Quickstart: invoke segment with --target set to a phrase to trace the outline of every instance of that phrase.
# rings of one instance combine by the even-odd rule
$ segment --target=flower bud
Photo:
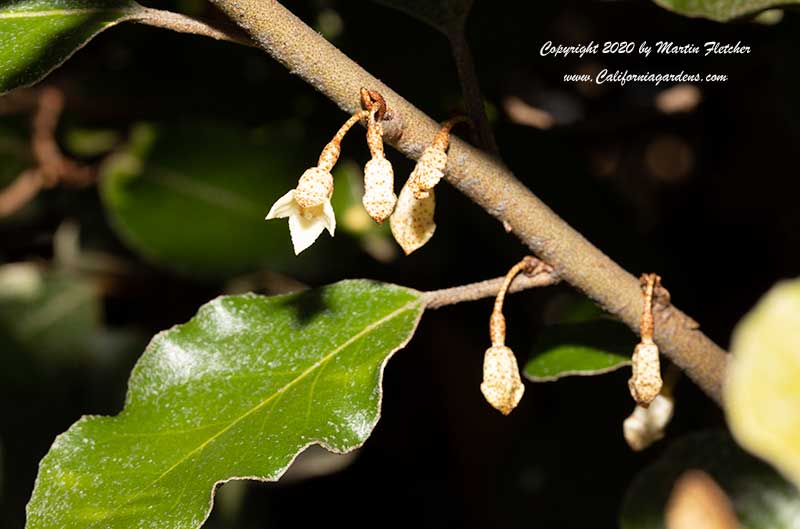
[[[432,190],[426,198],[420,199],[415,198],[411,185],[411,178],[409,178],[400,193],[394,213],[390,216],[390,225],[392,233],[395,239],[407,255],[426,244],[434,234],[436,227],[434,220],[435,196]]]
[[[423,152],[410,176],[410,184],[415,197],[419,199],[425,198],[428,194],[439,182],[444,176],[443,172],[447,162],[447,155],[445,151],[434,146],[429,146]]]
[[[631,449],[637,451],[643,450],[664,437],[664,432],[672,417],[674,409],[674,397],[662,393],[655,398],[648,408],[637,405],[633,412],[623,423],[623,432],[625,440]]]
[[[367,212],[376,222],[381,223],[391,215],[397,201],[397,198],[393,190],[393,170],[389,161],[381,156],[371,159],[366,165],[364,171],[364,183],[365,191],[362,202]]]
[[[632,375],[628,382],[628,385],[632,396],[639,405],[647,408],[660,392],[663,384],[660,372],[659,351],[657,345],[652,342],[648,343],[641,343],[637,345],[632,357]]]
[[[309,208],[321,205],[328,201],[333,192],[333,178],[330,172],[318,167],[312,167],[304,172],[299,181],[294,194],[294,199],[301,208]]]
[[[496,409],[505,415],[509,414],[518,404],[524,394],[524,386],[521,381],[517,361],[511,349],[502,345],[494,345],[485,351],[483,370],[483,381],[480,387],[482,393],[487,401]]]

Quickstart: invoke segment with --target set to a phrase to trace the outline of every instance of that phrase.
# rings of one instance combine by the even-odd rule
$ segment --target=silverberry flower
[[[336,225],[335,215],[330,201],[334,188],[331,170],[339,158],[341,141],[349,129],[358,121],[369,114],[365,110],[350,117],[323,150],[319,158],[317,166],[307,169],[300,178],[296,187],[278,199],[267,214],[266,219],[288,218],[290,233],[295,254],[298,254],[313,244],[325,228],[333,237]]]

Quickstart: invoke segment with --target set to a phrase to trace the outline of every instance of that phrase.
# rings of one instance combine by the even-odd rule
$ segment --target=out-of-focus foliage
[[[733,356],[727,372],[724,401],[728,422],[735,437],[746,448],[774,465],[800,487],[800,278],[777,283],[741,321],[734,331],[731,348]]]
[[[62,271],[48,271],[33,263],[22,262],[0,266],[0,335],[16,344],[29,354],[38,355],[56,363],[73,362],[89,354],[91,341],[100,326],[101,308],[97,287],[93,282]]]
[[[523,373],[529,379],[536,382],[553,381],[566,376],[581,375],[585,376],[604,374],[630,364],[631,354],[636,344],[636,337],[626,326],[618,322],[609,320],[597,320],[575,323],[568,323],[549,326],[542,331],[533,347],[532,356],[524,366]]]
[[[198,528],[208,516],[215,484],[237,477],[264,480],[277,480],[301,450],[317,441],[337,452],[346,452],[360,446],[370,434],[380,414],[382,372],[388,357],[411,338],[424,308],[419,293],[402,287],[365,281],[344,281],[321,289],[271,298],[253,295],[221,297],[201,307],[194,319],[155,336],[132,373],[124,411],[116,417],[84,417],[58,438],[42,463],[28,511],[28,529],[82,529],[96,525],[111,529],[146,527],[155,529]]]
[[[0,7],[0,37],[2,41],[0,48],[0,94],[19,87],[35,83],[61,64],[99,32],[124,20],[134,14],[141,6],[129,0],[6,0]]]
[[[765,10],[775,7],[799,3],[797,0],[654,0],[655,3],[665,8],[680,14],[692,17],[703,17],[722,22],[727,22],[737,18],[753,15]]]
[[[267,137],[219,125],[200,124],[159,126],[140,124],[132,129],[130,142],[110,158],[103,168],[101,186],[103,201],[113,226],[128,245],[150,261],[178,271],[210,277],[255,270],[262,266],[280,270],[295,260],[287,243],[288,232],[284,223],[263,221],[269,205],[295,185],[304,165],[297,148],[277,137]]]
[[[703,432],[688,435],[678,440],[654,463],[642,471],[632,483],[626,495],[620,516],[621,529],[663,529],[665,507],[676,480],[689,469],[703,470],[715,480],[731,499],[738,518],[745,529],[800,529],[800,494],[797,489],[767,465],[743,451],[727,434],[720,432]]]
[[[30,152],[27,139],[12,127],[4,126],[0,122],[0,187],[8,184],[29,164]]]

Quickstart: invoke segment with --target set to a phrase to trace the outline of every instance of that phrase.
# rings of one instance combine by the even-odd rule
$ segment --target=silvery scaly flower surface
[[[266,217],[267,220],[278,218],[288,218],[290,233],[295,254],[298,254],[313,244],[325,228],[333,237],[336,224],[335,215],[329,199],[325,200],[321,205],[303,208],[295,201],[295,192],[294,188],[277,200]]]

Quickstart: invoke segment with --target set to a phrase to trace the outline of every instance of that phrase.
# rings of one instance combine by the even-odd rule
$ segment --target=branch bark
[[[435,309],[454,304],[482,299],[496,296],[500,290],[505,280],[505,276],[454,287],[425,292],[425,309]],[[532,288],[548,286],[558,284],[560,280],[553,270],[545,269],[529,276],[524,274],[517,275],[508,288],[508,293],[518,292]]]
[[[638,333],[641,308],[641,291],[638,279],[626,271],[572,228],[535,196],[499,161],[455,138],[451,144],[446,171],[447,180],[493,216],[510,227],[515,235],[541,259],[552,266],[561,279],[571,284]],[[382,92],[394,117],[384,125],[386,141],[410,158],[417,159],[439,129],[437,123],[354,62],[306,25],[275,0],[210,0],[247,32],[260,47],[351,115],[360,109],[359,89],[363,87]],[[728,355],[700,331],[694,321],[675,307],[669,306],[657,312],[655,340],[661,350],[713,399],[720,404],[722,381]]]

